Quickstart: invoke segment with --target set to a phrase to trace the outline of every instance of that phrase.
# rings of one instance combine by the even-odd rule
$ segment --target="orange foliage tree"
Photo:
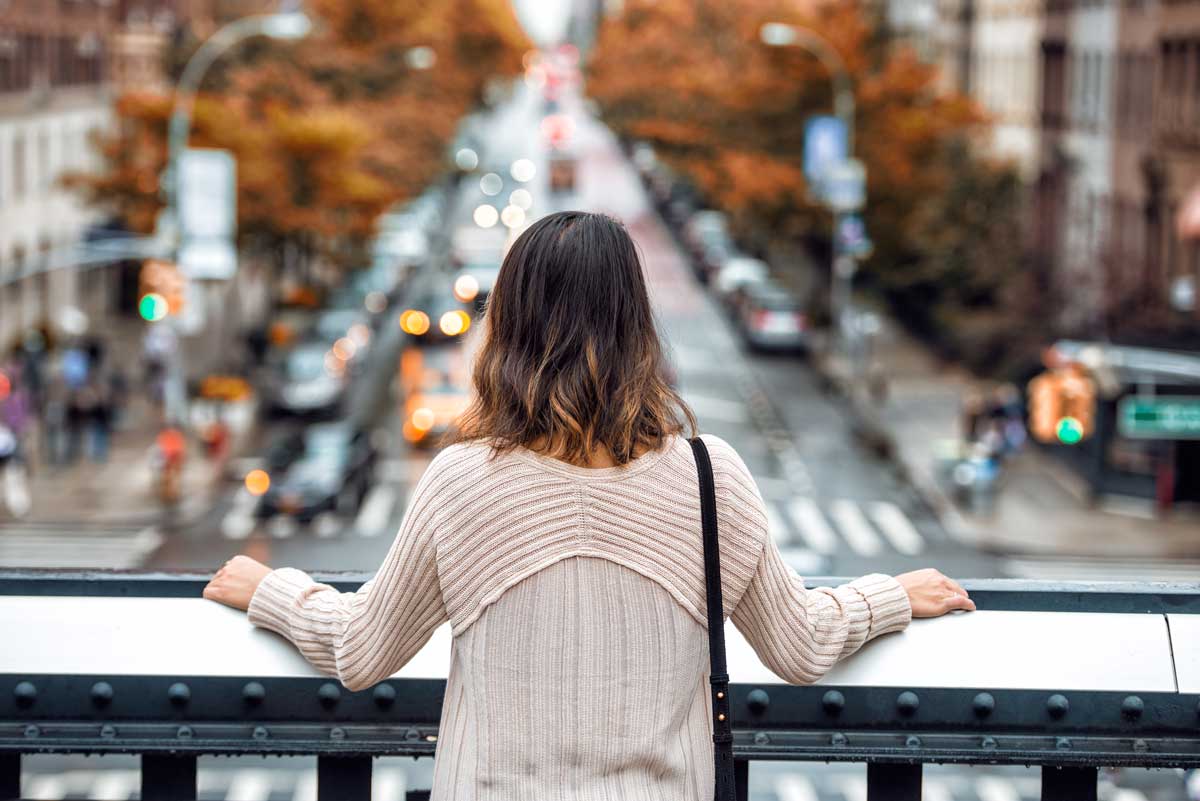
[[[854,87],[856,104],[855,154],[868,168],[868,202],[863,214],[876,249],[864,266],[865,277],[913,315],[923,316],[916,299],[949,279],[930,259],[927,202],[943,197],[963,165],[951,148],[986,131],[987,120],[978,106],[964,96],[938,91],[936,69],[919,61],[909,48],[884,41],[861,3],[850,0],[738,0],[626,0],[623,11],[603,23],[588,68],[588,92],[597,100],[607,121],[626,137],[649,141],[663,160],[690,179],[711,205],[729,212],[737,228],[753,240],[794,240],[827,249],[831,226],[829,214],[811,201],[802,170],[804,127],[809,116],[832,113],[832,79],[814,56],[800,47],[769,47],[760,40],[760,27],[767,22],[784,22],[808,28],[823,36],[842,56]],[[979,162],[970,165],[984,178],[1005,170]]]
[[[527,43],[509,5],[501,0],[439,0],[433,3],[395,0],[314,0],[308,5],[315,27],[308,38],[293,44],[258,42],[243,44],[242,53],[228,53],[207,79],[195,108],[191,146],[227,148],[238,158],[238,231],[242,246],[280,255],[284,242],[303,255],[323,254],[347,263],[373,231],[375,221],[386,208],[420,192],[445,169],[445,152],[461,118],[479,103],[488,80],[516,74]],[[118,99],[116,131],[96,141],[106,167],[100,174],[71,176],[68,180],[90,201],[111,208],[133,231],[150,232],[163,202],[159,179],[166,162],[166,128],[173,97],[133,92]]]

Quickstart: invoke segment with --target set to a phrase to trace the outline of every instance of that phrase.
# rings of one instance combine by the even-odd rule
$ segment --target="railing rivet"
[[[24,736],[31,739],[36,738],[40,735],[40,728],[36,725],[31,724],[24,727]]]
[[[992,694],[985,692],[981,692],[976,695],[973,700],[973,710],[975,715],[980,718],[988,717],[995,710],[995,699]]]
[[[1055,743],[1055,745],[1058,750],[1070,750],[1071,746],[1071,742],[1069,738],[1063,737],[1057,737]]]
[[[831,735],[830,742],[832,746],[844,746],[848,744],[848,739],[845,734],[839,732]]]
[[[991,736],[986,736],[982,738],[981,745],[982,749],[995,749],[997,746],[997,742],[995,738]]]
[[[344,729],[340,727],[333,727],[330,732],[330,738],[339,741],[345,739],[346,733]]]
[[[265,688],[260,682],[252,681],[245,684],[242,691],[243,700],[247,705],[256,706],[262,703],[265,698]]]
[[[754,742],[756,745],[763,746],[770,744],[770,738],[768,734],[764,732],[757,732],[754,738]]]
[[[375,687],[373,694],[374,700],[377,706],[384,708],[389,707],[394,703],[396,695],[395,689],[390,684],[382,683]]]
[[[415,728],[409,728],[405,733],[405,739],[409,741],[415,741],[420,739],[420,732]]]
[[[340,699],[341,693],[336,683],[328,682],[321,685],[318,692],[318,697],[321,704],[328,708],[335,706]]]
[[[108,683],[103,681],[94,683],[90,691],[90,696],[94,705],[98,707],[106,707],[111,703],[114,694],[112,686]]]
[[[1122,714],[1126,719],[1135,720],[1142,716],[1144,709],[1144,704],[1141,698],[1135,695],[1131,695],[1124,698],[1121,708]]]
[[[1047,699],[1046,706],[1047,711],[1052,718],[1059,719],[1065,716],[1069,710],[1069,701],[1063,694],[1053,694]]]
[[[32,683],[27,681],[23,681],[18,683],[14,689],[14,695],[17,705],[22,708],[27,708],[33,705],[37,696],[37,687]]]
[[[915,749],[921,747],[921,741],[919,737],[914,735],[909,735],[906,739],[905,743],[908,748]]]
[[[834,690],[828,690],[822,697],[822,705],[825,712],[831,716],[836,716],[844,709],[845,701],[845,697],[840,691]]]
[[[263,726],[256,726],[253,730],[252,737],[257,740],[266,740],[269,736],[269,730]]]
[[[100,730],[100,736],[105,739],[114,739],[117,735],[117,731],[116,727],[110,724],[104,724]]]
[[[914,715],[919,706],[919,698],[916,693],[910,691],[906,691],[899,694],[897,698],[896,705],[899,712],[906,717]]]
[[[747,705],[751,712],[758,714],[764,713],[767,709],[770,702],[770,698],[767,692],[759,687],[747,693]]]
[[[181,726],[177,729],[176,736],[179,739],[187,740],[193,738],[193,731],[191,727],[184,725],[186,726]]]
[[[1148,743],[1144,739],[1138,738],[1133,742],[1133,747],[1136,752],[1143,753],[1149,750]]]
[[[175,682],[168,689],[168,698],[172,705],[179,707],[186,706],[190,699],[190,690],[187,684],[180,682]]]

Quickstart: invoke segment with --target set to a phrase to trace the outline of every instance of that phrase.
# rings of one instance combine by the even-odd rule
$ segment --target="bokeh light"
[[[426,407],[421,407],[413,411],[411,418],[411,422],[414,428],[422,432],[427,431],[434,425],[435,419],[433,411]]]
[[[536,166],[533,161],[523,158],[513,162],[510,171],[513,178],[519,182],[527,182],[533,179],[536,173]]]
[[[517,189],[512,192],[509,199],[509,204],[527,211],[532,206],[533,198],[530,192],[525,189]]]
[[[145,320],[152,322],[156,322],[165,318],[168,312],[168,304],[165,298],[161,294],[155,293],[148,293],[144,295],[139,303],[139,314]]]
[[[455,156],[455,162],[457,167],[462,170],[467,171],[473,170],[478,166],[479,160],[478,155],[475,150],[468,148],[463,148],[458,150]]]
[[[506,227],[515,228],[523,225],[526,219],[525,211],[519,207],[514,205],[505,206],[505,208],[501,214],[501,219]]]
[[[266,493],[270,486],[270,479],[269,474],[264,470],[260,469],[256,469],[249,472],[245,478],[245,486],[247,491],[253,496],[258,497]]]
[[[494,226],[499,219],[499,214],[495,208],[489,204],[482,204],[474,210],[473,217],[476,224],[482,228],[490,228]]]
[[[419,310],[409,309],[400,314],[400,325],[403,331],[411,335],[418,336],[422,335],[428,331],[430,324],[429,316],[424,312]]]
[[[1076,444],[1082,440],[1083,436],[1083,425],[1078,419],[1068,416],[1060,419],[1056,428],[1056,433],[1060,442],[1070,445]]]
[[[6,400],[11,393],[12,387],[12,383],[7,374],[0,370],[0,401]]]
[[[462,302],[470,302],[477,296],[479,288],[478,280],[474,276],[467,274],[459,276],[454,282],[453,291],[455,298]]]
[[[375,290],[368,293],[364,299],[364,306],[369,313],[376,314],[380,313],[386,309],[387,305],[387,296],[381,291]]]
[[[447,336],[455,336],[463,333],[468,330],[470,323],[470,318],[468,314],[461,310],[452,310],[443,314],[439,321],[440,330]]]
[[[498,195],[503,190],[503,179],[497,173],[491,172],[484,175],[480,180],[480,189],[485,195],[492,196]]]

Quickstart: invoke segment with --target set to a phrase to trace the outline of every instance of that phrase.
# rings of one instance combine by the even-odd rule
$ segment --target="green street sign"
[[[1146,397],[1128,396],[1118,403],[1118,429],[1123,436],[1131,438],[1156,439],[1200,439],[1200,396],[1168,396]]]

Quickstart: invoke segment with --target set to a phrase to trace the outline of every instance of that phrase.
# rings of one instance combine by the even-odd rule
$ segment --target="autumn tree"
[[[510,7],[501,0],[440,0],[434,3],[393,0],[314,0],[308,6],[315,30],[302,42],[286,44],[258,40],[223,58],[211,73],[196,104],[191,145],[229,149],[238,159],[238,220],[241,245],[276,255],[289,249],[349,265],[383,210],[420,192],[445,168],[445,152],[461,118],[479,103],[487,81],[516,74],[527,43]],[[96,142],[106,163],[101,174],[72,176],[69,180],[92,202],[109,207],[134,231],[151,232],[163,201],[159,180],[166,162],[166,128],[174,97],[133,92],[117,100],[118,126],[113,134]]]
[[[1007,232],[1015,223],[1016,203],[993,204],[987,212],[1000,215],[995,221],[947,218],[939,237],[959,237],[959,250],[973,256],[957,269],[948,269],[946,252],[930,229],[930,209],[941,207],[965,166],[983,187],[1006,182],[1011,176],[1006,169],[982,163],[963,146],[987,131],[986,115],[966,97],[938,91],[935,68],[919,61],[909,48],[886,42],[861,3],[778,0],[626,0],[623,12],[603,23],[588,69],[588,91],[599,103],[607,121],[626,137],[649,141],[662,159],[693,182],[710,204],[728,212],[745,240],[764,250],[779,243],[803,243],[809,252],[827,253],[832,223],[829,214],[812,200],[802,170],[804,127],[811,115],[832,113],[832,80],[818,60],[801,47],[769,47],[760,41],[760,27],[767,22],[785,22],[815,30],[839,52],[851,77],[856,99],[855,154],[868,168],[868,202],[864,215],[875,252],[863,265],[863,284],[877,288],[916,330],[934,339],[954,336],[948,326],[966,302],[987,305],[967,287],[982,280],[972,270],[994,277],[1017,268],[1012,247],[994,251],[970,247],[963,239],[993,230]],[[1003,302],[998,291],[986,303]]]

